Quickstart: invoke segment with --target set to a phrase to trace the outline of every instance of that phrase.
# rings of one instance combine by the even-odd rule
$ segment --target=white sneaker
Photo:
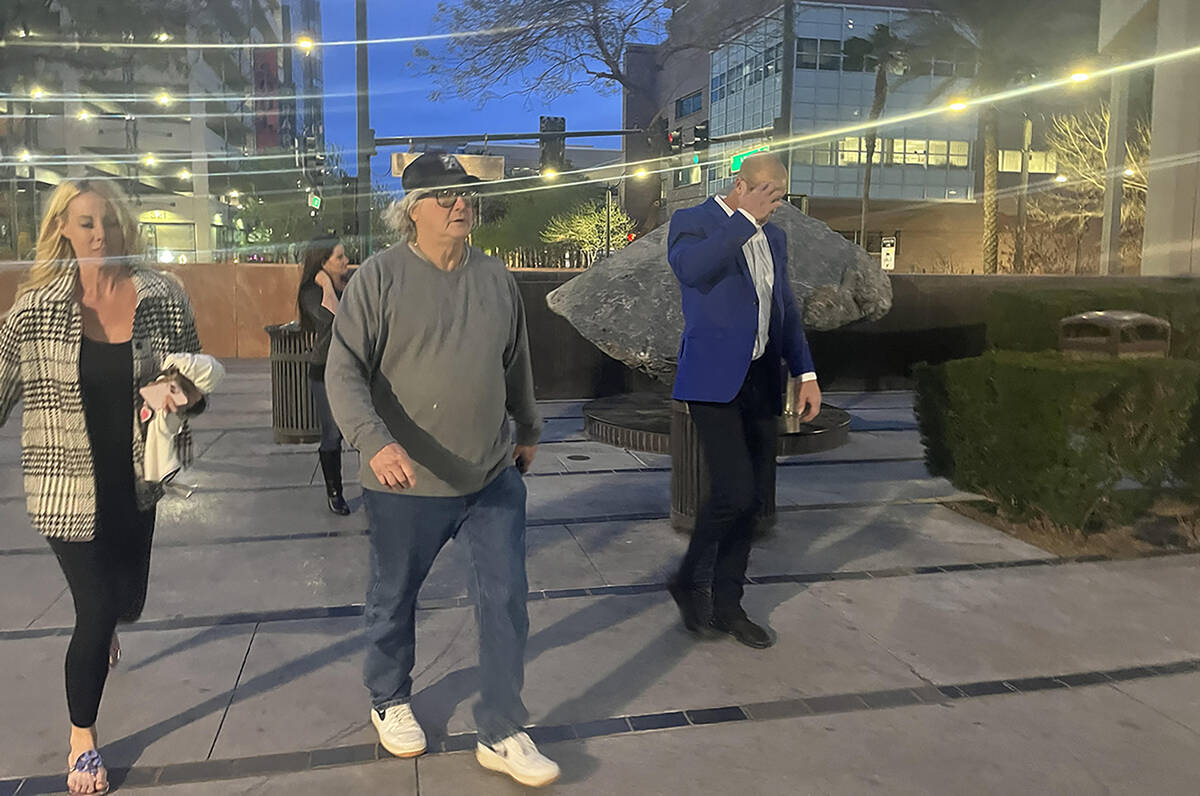
[[[378,710],[370,709],[371,720],[378,733],[380,744],[392,755],[403,758],[414,757],[426,752],[426,737],[408,703],[390,706],[386,709],[384,717],[380,718]]]
[[[526,733],[519,732],[493,744],[478,743],[476,753],[477,761],[484,767],[490,770],[507,774],[520,784],[530,787],[541,787],[556,781],[560,775],[560,768],[555,762],[542,755]]]

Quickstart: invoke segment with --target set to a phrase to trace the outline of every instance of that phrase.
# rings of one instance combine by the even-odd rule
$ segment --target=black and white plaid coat
[[[21,458],[28,513],[34,527],[44,536],[72,541],[93,540],[96,523],[96,493],[93,457],[84,415],[79,376],[79,360],[83,334],[81,309],[76,297],[78,271],[73,267],[53,282],[22,295],[9,312],[0,331],[0,426],[5,423],[16,402],[23,398]],[[139,509],[148,510],[163,495],[162,485],[143,480],[144,436],[136,414],[142,403],[138,389],[159,375],[163,358],[171,352],[200,353],[200,345],[190,304],[181,286],[167,275],[139,265],[132,268],[137,301],[132,333],[134,414],[129,421],[134,427],[132,456]],[[179,459],[185,464],[191,460],[191,439],[186,423],[178,438]]]

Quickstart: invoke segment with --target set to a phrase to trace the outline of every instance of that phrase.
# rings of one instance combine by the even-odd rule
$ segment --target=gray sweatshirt
[[[344,437],[360,451],[362,486],[387,492],[368,464],[378,451],[392,442],[399,442],[416,464],[416,485],[403,493],[421,496],[458,496],[476,493],[513,462],[509,415],[516,423],[516,444],[537,444],[543,426],[535,401],[524,309],[515,280],[501,261],[469,247],[465,263],[450,271],[442,271],[402,242],[368,258],[348,284],[334,322],[325,377],[330,406]]]

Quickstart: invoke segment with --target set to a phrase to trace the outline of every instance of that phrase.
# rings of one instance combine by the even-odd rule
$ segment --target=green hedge
[[[1057,348],[1059,321],[1063,318],[1089,310],[1135,310],[1166,319],[1172,326],[1172,357],[1200,361],[1200,279],[1166,279],[1154,285],[1097,286],[1067,289],[1003,289],[995,291],[986,300],[987,343],[993,348],[1018,351],[1043,351]]]
[[[993,351],[981,357],[917,367],[916,408],[928,466],[932,473],[949,478],[958,488],[981,493],[997,501],[1006,514],[1018,520],[1043,517],[1063,526],[1086,530],[1118,520],[1118,483],[1128,478],[1149,489],[1140,493],[1150,496],[1170,479],[1189,477],[1198,457],[1192,444],[1200,381],[1200,363],[1168,359],[1118,360],[1074,360],[1052,352],[1036,353]]]

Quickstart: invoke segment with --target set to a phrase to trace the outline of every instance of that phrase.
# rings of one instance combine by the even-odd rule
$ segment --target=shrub
[[[1116,500],[1117,492],[1136,482],[1148,499],[1173,478],[1190,476],[1181,470],[1191,444],[1200,383],[1200,363],[1167,359],[1119,360],[1075,360],[1054,352],[1034,353],[994,351],[979,357],[917,367],[916,409],[929,470],[950,479],[958,488],[978,492],[995,500],[1006,514],[1021,521],[1040,516],[1062,526],[1087,530],[1116,521],[1120,504],[1128,507],[1130,500]]]

